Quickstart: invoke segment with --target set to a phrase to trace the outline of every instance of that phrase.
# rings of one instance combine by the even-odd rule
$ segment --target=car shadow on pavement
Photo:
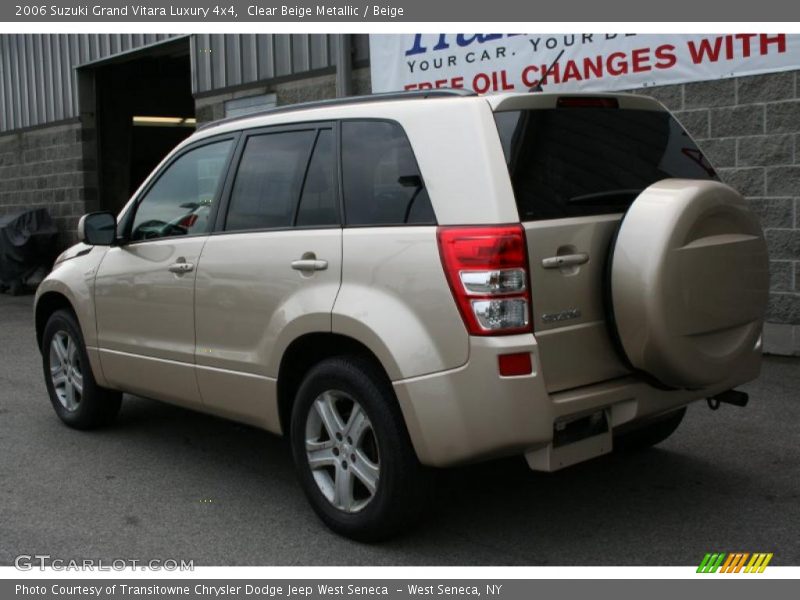
[[[722,500],[736,493],[737,475],[699,456],[672,449],[656,448],[635,453],[613,454],[554,473],[533,473],[521,457],[493,460],[486,463],[436,471],[435,495],[428,513],[420,526],[379,546],[388,561],[406,562],[410,551],[423,561],[446,541],[467,546],[479,544],[496,560],[482,559],[487,564],[659,564],[648,551],[624,561],[610,548],[631,539],[642,545],[642,536],[653,536],[650,545],[655,553],[663,537],[684,536],[716,510]],[[155,455],[168,456],[173,464],[196,465],[211,477],[228,480],[239,490],[263,498],[265,503],[289,503],[293,506],[272,506],[279,511],[293,510],[319,528],[316,535],[332,544],[352,544],[325,530],[307,506],[295,481],[290,451],[284,439],[247,426],[162,403],[126,396],[121,415],[108,435],[125,439]],[[608,554],[581,554],[581,548],[604,548]],[[292,490],[276,498],[269,495],[278,485]]]

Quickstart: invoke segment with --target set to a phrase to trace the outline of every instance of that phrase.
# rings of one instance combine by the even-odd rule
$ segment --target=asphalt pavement
[[[295,480],[289,450],[284,440],[259,430],[146,399],[126,396],[117,424],[97,432],[77,432],[62,425],[51,408],[43,381],[40,356],[34,342],[31,296],[0,296],[0,565],[11,565],[18,554],[45,554],[65,559],[192,559],[196,565],[694,565],[709,551],[774,552],[773,565],[800,565],[800,359],[767,357],[760,380],[743,387],[752,397],[747,408],[725,406],[713,413],[704,402],[692,405],[680,429],[659,447],[636,454],[607,456],[554,474],[531,473],[521,457],[441,472],[439,491],[425,523],[398,539],[375,545],[357,544],[330,533],[315,517]]]

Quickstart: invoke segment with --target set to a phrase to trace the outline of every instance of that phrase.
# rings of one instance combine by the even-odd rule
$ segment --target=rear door
[[[209,238],[203,250],[196,282],[197,377],[204,404],[211,411],[280,432],[275,387],[280,358],[289,342],[305,333],[331,331],[331,312],[341,280],[342,234],[339,207],[336,130],[333,123],[312,123],[307,125],[264,129],[244,133],[235,161],[235,175],[227,187],[227,207],[222,209],[217,229]]]
[[[665,178],[716,178],[713,170],[681,125],[656,103],[635,97],[533,96],[530,108],[519,98],[514,106],[500,104],[495,115],[521,221],[525,229],[529,248],[534,331],[539,344],[545,382],[551,393],[619,377],[631,372],[618,351],[608,322],[606,268],[611,245],[623,214],[639,194],[650,185]]]

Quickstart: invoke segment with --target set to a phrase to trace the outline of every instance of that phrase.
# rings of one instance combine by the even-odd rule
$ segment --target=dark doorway
[[[118,57],[112,62],[94,67],[97,153],[98,197],[100,209],[118,212],[153,169],[171,149],[194,131],[194,101],[191,89],[191,68],[188,39],[180,39]]]

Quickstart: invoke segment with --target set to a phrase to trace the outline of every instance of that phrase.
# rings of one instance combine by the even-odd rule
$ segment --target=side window
[[[342,160],[344,195],[346,219],[348,225],[435,224],[435,216],[410,144],[402,128],[397,123],[382,121],[344,121],[342,125]]]
[[[225,227],[227,231],[291,227],[312,145],[316,136],[316,130],[305,130],[255,135],[248,138],[239,165],[232,191]]]
[[[208,232],[211,208],[233,144],[231,139],[207,145],[188,151],[167,167],[136,207],[130,237],[132,241],[196,234]]]
[[[339,226],[339,216],[337,208],[337,181],[335,169],[334,135],[331,129],[322,129],[319,133],[305,179],[295,225],[301,227],[335,225]]]

